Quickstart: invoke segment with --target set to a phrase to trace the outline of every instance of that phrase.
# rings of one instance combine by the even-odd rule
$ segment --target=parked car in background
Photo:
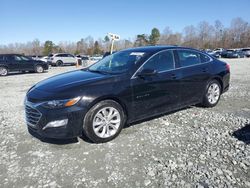
[[[221,53],[226,50],[222,48],[217,48],[212,51]]]
[[[250,48],[244,48],[240,50],[243,52],[243,53],[245,57],[250,57]]]
[[[42,58],[38,59],[44,62],[47,62],[48,60],[48,56],[43,56],[45,57],[40,57]]]
[[[89,56],[87,56],[83,55],[82,58],[82,65],[83,67],[87,67],[89,64],[89,60],[90,60]]]
[[[90,65],[95,63],[99,61],[104,57],[102,56],[93,56],[89,58],[89,63]]]
[[[153,117],[188,106],[197,104],[201,104],[207,107],[213,107],[219,102],[221,94],[227,91],[229,87],[230,73],[229,65],[207,54],[197,50],[188,48],[172,46],[152,46],[148,47],[142,47],[123,50],[104,58],[95,64],[87,68],[58,75],[40,82],[35,85],[27,92],[25,101],[26,119],[29,132],[45,137],[62,139],[82,136],[82,132],[91,140],[96,143],[107,142],[117,137],[124,125],[141,120]]]
[[[9,72],[18,71],[23,71],[21,72],[29,71],[33,71],[39,73],[41,73],[48,69],[49,66],[48,63],[38,60],[33,60],[33,59],[23,55],[17,54],[0,54],[0,76],[4,76],[8,75]]]
[[[216,57],[219,58],[221,57],[221,54],[226,50],[223,48],[217,48],[213,50],[214,54],[216,54]]]
[[[67,53],[57,53],[55,54],[50,54],[48,59],[49,64],[53,66],[57,66],[70,65],[76,65],[77,61],[77,57],[74,56],[74,55]]]
[[[220,52],[216,51],[213,51],[209,49],[206,49],[205,52],[210,55],[216,58],[220,58]]]
[[[30,56],[25,56],[34,60],[41,60],[39,59],[43,57],[39,55],[34,55]]]
[[[221,53],[221,57],[224,58],[243,58],[244,56],[244,54],[241,50],[229,49],[227,50],[226,50]]]
[[[90,58],[88,57],[90,56],[84,55],[79,55],[75,56],[80,60],[81,60],[81,65],[84,67],[88,66]]]

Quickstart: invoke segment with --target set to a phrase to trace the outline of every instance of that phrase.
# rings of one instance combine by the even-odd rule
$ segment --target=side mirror
[[[157,74],[157,71],[152,69],[144,69],[138,73],[137,72],[137,76],[142,77],[153,76]]]

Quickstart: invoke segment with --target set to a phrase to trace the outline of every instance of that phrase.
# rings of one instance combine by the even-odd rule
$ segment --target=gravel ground
[[[81,138],[59,142],[50,140],[45,142],[31,136],[27,131],[24,116],[23,100],[26,92],[32,85],[41,80],[56,74],[75,69],[74,67],[51,68],[48,73],[40,74],[15,74],[0,78],[0,85],[1,89],[0,96],[0,177],[1,187],[129,187],[250,187],[250,77],[250,59],[238,59],[236,60],[226,60],[231,66],[231,86],[229,91],[223,95],[218,105],[212,108],[191,107],[150,120],[129,126],[122,131],[119,137],[109,143],[101,144],[93,144]]]

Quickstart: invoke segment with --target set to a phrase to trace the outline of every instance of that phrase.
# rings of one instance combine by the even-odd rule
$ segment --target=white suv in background
[[[59,53],[55,54],[52,54],[48,56],[48,61],[50,65],[55,66],[62,66],[67,64],[76,65],[77,61],[77,57],[74,56],[74,55],[67,53]]]

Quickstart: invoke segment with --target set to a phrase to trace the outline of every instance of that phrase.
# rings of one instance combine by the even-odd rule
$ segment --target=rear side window
[[[200,57],[201,63],[205,63],[210,61],[212,59],[210,57],[204,54],[201,54],[200,52]]]
[[[57,55],[55,56],[57,57],[67,57],[67,54],[59,54]]]
[[[155,70],[159,72],[161,71],[165,71],[169,70],[174,69],[174,59],[173,52],[170,50],[162,52],[161,52],[157,54],[148,60],[143,67],[143,69],[148,69]]]
[[[185,67],[199,64],[201,63],[200,58],[200,54],[198,52],[187,50],[177,50],[177,52],[179,59],[180,65],[181,67]]]
[[[73,55],[69,54],[68,53],[68,57],[75,57]]]

